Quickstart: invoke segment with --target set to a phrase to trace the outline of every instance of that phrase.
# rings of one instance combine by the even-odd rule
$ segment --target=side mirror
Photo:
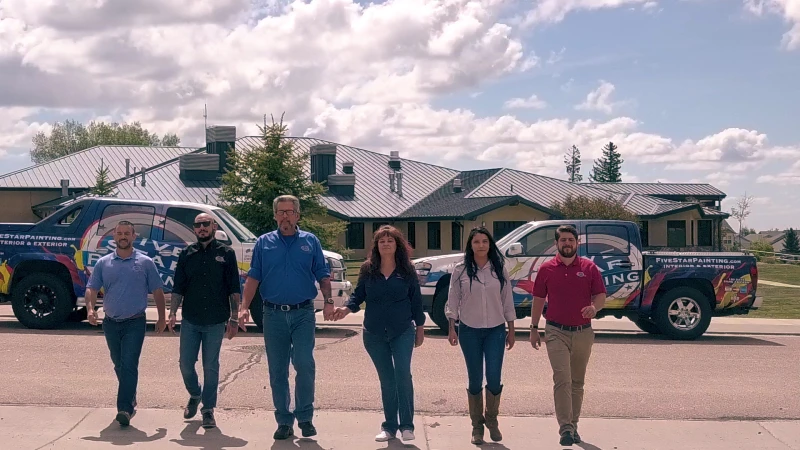
[[[230,243],[230,240],[226,232],[221,230],[216,230],[215,235],[215,239],[218,241],[225,243]]]
[[[506,255],[510,257],[521,256],[523,255],[523,251],[522,244],[518,242],[510,244],[510,245],[506,252]]]

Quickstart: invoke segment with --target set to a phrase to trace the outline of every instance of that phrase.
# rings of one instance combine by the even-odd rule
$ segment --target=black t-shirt
[[[212,238],[210,243],[205,247],[199,243],[194,243],[186,247],[180,254],[175,271],[175,276],[173,292],[184,296],[182,307],[182,317],[193,324],[200,325],[207,325],[225,322],[231,317],[229,295],[240,293],[240,283],[238,267],[234,250]]]
[[[368,274],[359,276],[356,288],[346,306],[353,312],[359,312],[361,303],[366,302],[368,306],[365,313],[364,326],[369,332],[386,336],[390,339],[400,335],[411,326],[423,326],[426,320],[422,305],[420,285],[415,275],[403,276],[396,270],[387,278],[381,274],[374,276]]]

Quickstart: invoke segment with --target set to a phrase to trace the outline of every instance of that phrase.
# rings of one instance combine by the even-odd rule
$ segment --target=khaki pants
[[[545,328],[545,341],[548,355],[553,371],[555,411],[559,427],[559,434],[568,431],[576,431],[580,415],[584,392],[585,375],[594,340],[594,331],[590,326],[579,331],[565,331],[548,324]]]

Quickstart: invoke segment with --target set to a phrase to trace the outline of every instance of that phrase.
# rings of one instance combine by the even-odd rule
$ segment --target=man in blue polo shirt
[[[154,295],[158,311],[157,332],[162,333],[166,327],[165,304],[162,280],[152,259],[132,247],[136,236],[134,226],[130,221],[120,221],[114,231],[115,251],[100,258],[94,268],[87,286],[85,297],[87,305],[88,321],[93,325],[97,325],[97,316],[94,308],[99,290],[104,289],[103,307],[105,314],[102,326],[118,381],[117,410],[116,420],[123,426],[129,425],[131,419],[135,414],[139,361],[146,329],[146,312],[149,292]]]
[[[263,324],[264,336],[275,415],[278,428],[274,434],[276,440],[287,439],[293,435],[293,426],[296,419],[304,437],[314,436],[317,432],[312,423],[315,386],[315,363],[313,355],[316,320],[313,299],[317,296],[316,280],[319,284],[325,300],[324,311],[324,320],[332,320],[334,311],[331,289],[330,270],[324,257],[319,239],[311,233],[300,230],[297,225],[300,215],[300,201],[294,196],[284,195],[276,198],[273,203],[273,213],[279,229],[260,236],[255,244],[250,268],[244,287],[243,302],[239,317],[240,327],[244,328],[249,316],[249,306],[259,290],[259,297],[256,301],[263,301],[264,309]],[[289,365],[290,359],[296,372],[295,387],[295,410],[290,412]]]

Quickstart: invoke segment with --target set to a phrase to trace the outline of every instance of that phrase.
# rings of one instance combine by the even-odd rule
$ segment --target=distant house
[[[729,215],[697,201],[678,201],[666,197],[708,196],[715,202],[725,194],[706,184],[578,184],[512,169],[502,168],[462,171],[402,158],[397,151],[384,154],[312,138],[286,138],[293,140],[297,148],[310,154],[308,173],[311,180],[326,183],[328,190],[322,199],[331,216],[348,222],[348,229],[340,238],[340,244],[353,250],[353,258],[363,258],[369,248],[372,233],[382,224],[392,224],[404,232],[415,249],[414,256],[425,256],[464,251],[469,230],[478,225],[486,226],[498,239],[527,221],[558,218],[551,206],[554,201],[562,201],[569,194],[616,200],[639,216],[645,249],[709,250],[722,248],[722,224]],[[173,200],[217,204],[220,187],[219,175],[225,164],[227,147],[244,152],[260,143],[257,137],[236,138],[234,127],[212,127],[207,130],[207,147],[184,151],[134,174],[115,178],[119,198]],[[82,171],[98,162],[101,154],[118,166],[121,161],[148,150],[144,148],[99,148],[89,149],[95,153],[92,164],[66,158],[60,164]],[[54,198],[30,206],[20,203],[12,216],[44,215],[82,195],[85,189]],[[53,173],[50,185],[70,175],[70,171]],[[25,170],[43,172],[36,166]],[[15,174],[23,178],[24,170]]]
[[[787,231],[769,230],[747,235],[742,237],[742,249],[748,249],[754,242],[764,242],[772,246],[775,253],[782,253],[784,250],[785,236]]]

